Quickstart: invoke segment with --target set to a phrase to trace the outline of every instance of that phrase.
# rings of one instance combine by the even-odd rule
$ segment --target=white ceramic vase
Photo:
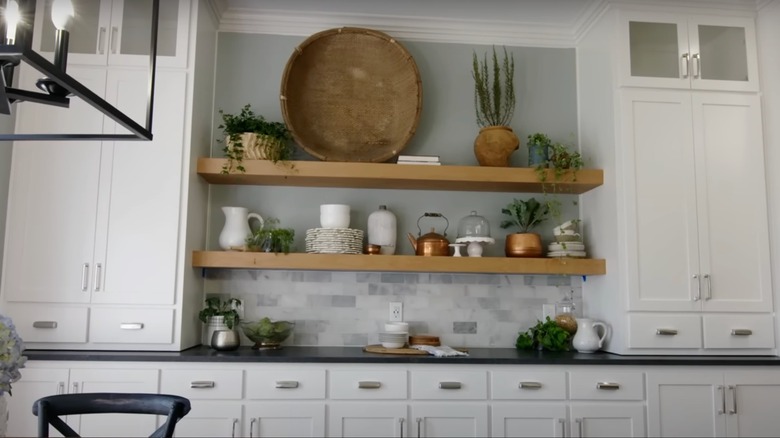
[[[397,219],[394,213],[388,210],[385,205],[380,205],[378,210],[371,213],[368,218],[368,224],[367,228],[369,244],[380,245],[380,254],[385,255],[394,255],[396,250],[397,228]]]

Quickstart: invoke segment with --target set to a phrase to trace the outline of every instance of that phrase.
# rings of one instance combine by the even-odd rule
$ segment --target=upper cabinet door
[[[152,0],[72,0],[75,14],[70,26],[68,63],[90,65],[144,66],[149,65],[149,56],[151,45],[151,32]],[[157,65],[162,67],[184,68],[187,62],[187,41],[189,29],[190,0],[161,0],[159,7],[158,41],[157,48]],[[34,47],[47,58],[52,59],[55,46],[56,30],[51,20],[52,0],[38,0],[35,26]]]
[[[738,17],[688,17],[676,15],[654,14],[632,12],[623,14],[621,20],[621,60],[621,70],[622,86],[743,91],[758,91],[757,62],[754,20]]]

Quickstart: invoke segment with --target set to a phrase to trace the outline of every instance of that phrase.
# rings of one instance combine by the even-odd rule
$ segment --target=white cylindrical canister
[[[390,255],[395,254],[397,233],[397,220],[395,214],[388,210],[385,205],[380,205],[378,210],[371,213],[368,218],[368,244],[381,245],[380,254],[385,255]]]

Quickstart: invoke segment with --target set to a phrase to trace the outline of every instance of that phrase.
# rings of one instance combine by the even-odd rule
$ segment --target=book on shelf
[[[440,160],[439,156],[435,155],[398,155],[398,161],[405,161],[426,162],[439,162]]]
[[[399,160],[398,159],[397,164],[406,165],[428,165],[439,166],[442,164],[439,162],[433,162],[417,161],[413,161]]]

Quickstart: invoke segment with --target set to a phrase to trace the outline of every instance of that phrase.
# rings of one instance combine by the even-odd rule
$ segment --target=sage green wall
[[[497,227],[502,219],[500,209],[515,197],[544,196],[516,193],[502,193],[314,188],[298,188],[247,186],[215,186],[211,186],[209,249],[216,249],[218,235],[224,222],[220,207],[228,205],[245,206],[263,215],[280,218],[282,226],[295,228],[297,249],[302,252],[305,229],[319,227],[319,205],[325,203],[346,203],[352,206],[351,227],[365,229],[368,215],[382,203],[397,214],[399,237],[397,245],[401,253],[413,253],[403,234],[412,231],[417,234],[417,218],[425,212],[441,212],[450,220],[449,236],[453,241],[459,219],[476,210],[490,221],[497,244],[486,250],[486,256],[503,254],[504,235],[508,232]],[[490,46],[400,41],[416,60],[423,86],[423,108],[417,132],[402,153],[440,155],[444,164],[478,165],[473,153],[473,142],[479,130],[475,120],[471,71],[472,52],[481,54],[491,50]],[[546,132],[553,140],[576,144],[577,122],[575,76],[575,54],[573,49],[506,47],[515,58],[517,109],[511,125],[521,139],[521,148],[512,155],[512,166],[524,166],[527,162],[526,137],[533,132]],[[219,37],[215,97],[214,138],[220,137],[218,109],[235,114],[246,103],[269,120],[282,121],[279,93],[283,71],[291,53],[306,38],[287,36],[221,33]],[[564,197],[564,219],[577,216],[576,197]],[[433,225],[440,232],[444,224],[425,218],[420,224],[425,234]],[[538,229],[546,240],[550,240],[552,223]],[[212,143],[212,156],[222,157],[221,144]],[[297,159],[311,159],[300,147]]]

